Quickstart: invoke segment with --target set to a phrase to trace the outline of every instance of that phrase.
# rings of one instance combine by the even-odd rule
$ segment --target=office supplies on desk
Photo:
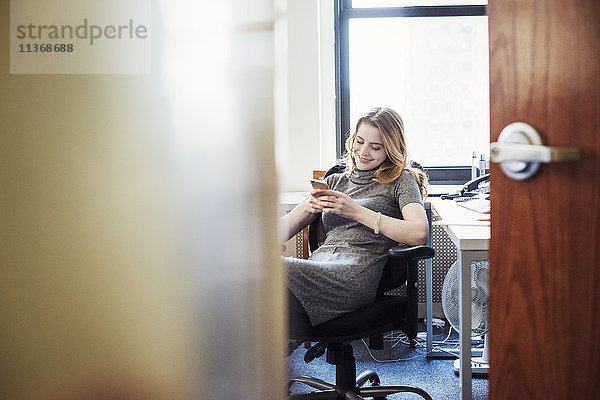
[[[478,220],[475,221],[465,222],[458,220],[444,220],[433,222],[431,226],[441,226],[443,227],[448,226],[454,226],[477,227],[490,227],[490,219],[482,220]]]
[[[490,200],[481,198],[472,198],[472,200],[464,201],[457,201],[456,204],[462,207],[484,214],[490,214],[491,209]]]

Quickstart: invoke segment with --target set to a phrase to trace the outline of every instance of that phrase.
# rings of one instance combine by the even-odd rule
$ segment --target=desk
[[[457,249],[457,256],[461,271],[459,278],[459,308],[460,322],[459,326],[460,368],[459,376],[461,392],[461,399],[471,399],[472,395],[471,376],[471,309],[469,305],[471,300],[470,274],[472,261],[488,259],[488,255],[490,235],[490,222],[482,222],[477,220],[489,216],[489,214],[481,214],[459,206],[452,200],[442,200],[437,197],[428,199],[434,212],[441,218],[432,224],[436,225],[442,225],[444,229]],[[432,316],[431,285],[431,267],[428,263],[426,288],[427,292],[427,351],[431,351]]]

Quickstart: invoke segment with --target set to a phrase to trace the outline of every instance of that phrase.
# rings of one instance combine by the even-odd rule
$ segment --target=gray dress
[[[381,234],[376,235],[373,230],[355,221],[329,213],[322,213],[322,219],[327,236],[324,243],[306,260],[286,257],[284,261],[287,268],[287,282],[289,288],[305,308],[313,325],[317,325],[347,312],[355,310],[374,301],[379,280],[386,260],[387,251],[397,243]],[[359,204],[370,209],[395,218],[402,219],[401,208],[410,203],[423,203],[416,181],[411,173],[405,170],[397,180],[385,186],[373,180],[374,171],[355,171],[349,178],[343,173],[330,175],[325,179],[331,189],[348,194]]]

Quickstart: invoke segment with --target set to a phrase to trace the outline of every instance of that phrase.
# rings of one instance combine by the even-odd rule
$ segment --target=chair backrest
[[[326,175],[328,171],[326,170],[313,170],[313,179],[315,179],[322,180]]]

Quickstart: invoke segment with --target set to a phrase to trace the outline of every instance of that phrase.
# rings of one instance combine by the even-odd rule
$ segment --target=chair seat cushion
[[[407,320],[407,299],[403,296],[379,296],[374,303],[312,327],[307,315],[291,315],[289,322],[289,336],[294,339],[324,342],[345,342],[365,338],[393,330],[403,328]]]

